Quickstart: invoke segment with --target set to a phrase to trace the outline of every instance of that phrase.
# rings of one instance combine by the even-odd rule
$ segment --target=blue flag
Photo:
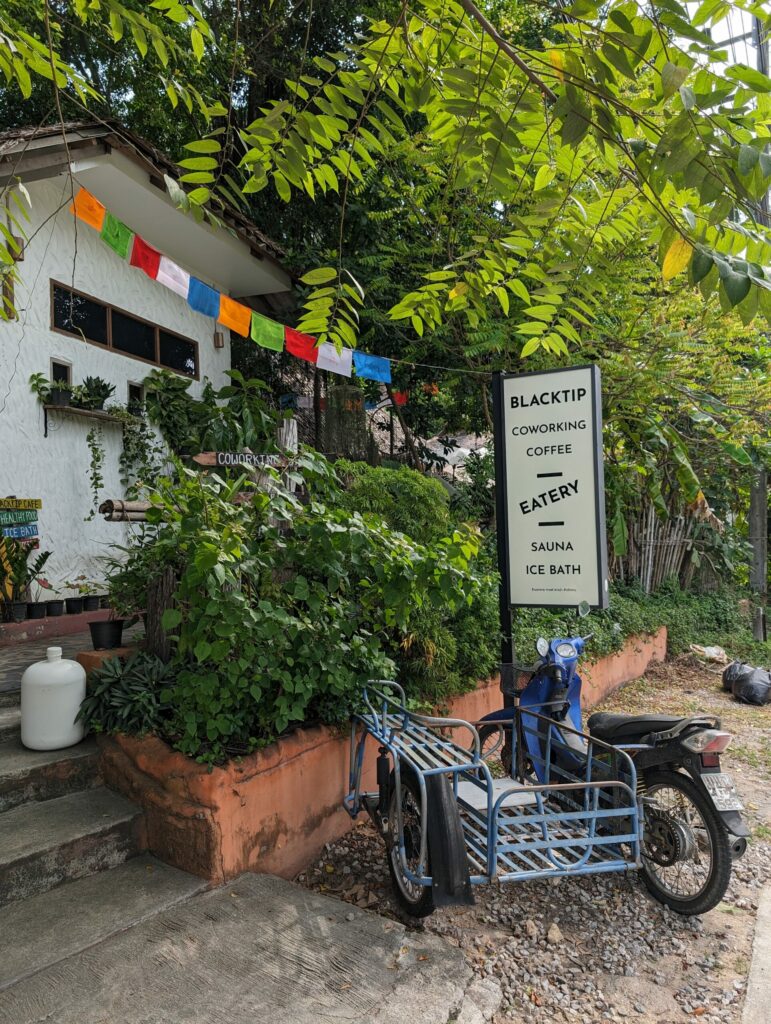
[[[389,359],[371,355],[353,350],[353,360],[356,374],[360,377],[389,384],[391,383],[391,364]]]
[[[198,279],[191,275],[187,299],[191,308],[198,312],[215,319],[219,316],[220,305],[220,292],[208,286]]]

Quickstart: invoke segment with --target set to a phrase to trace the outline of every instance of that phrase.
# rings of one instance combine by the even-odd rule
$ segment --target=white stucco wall
[[[225,348],[217,351],[212,343],[216,322],[191,310],[184,299],[149,278],[113,253],[90,227],[78,221],[76,255],[74,218],[65,207],[52,217],[54,210],[69,197],[69,183],[62,177],[28,185],[32,201],[24,259],[19,265],[22,281],[16,288],[17,322],[0,322],[0,495],[43,499],[38,524],[41,549],[53,551],[45,574],[56,585],[83,572],[97,580],[104,576],[100,561],[114,543],[125,543],[126,526],[106,523],[99,517],[84,522],[92,507],[86,435],[95,420],[49,415],[49,435],[44,439],[43,407],[27,385],[31,373],[40,372],[49,378],[51,358],[72,364],[72,382],[77,385],[88,375],[99,376],[117,386],[112,401],[126,404],[128,382],[140,383],[153,367],[148,363],[51,331],[50,280],[56,280],[198,342],[200,381],[191,382],[190,394],[199,395],[206,377],[218,388],[227,382],[223,372],[230,367],[230,336],[224,327]],[[120,424],[103,424],[105,454],[103,498],[122,496],[118,466],[122,444]],[[151,240],[163,250],[163,239]],[[206,282],[218,287],[216,278]]]

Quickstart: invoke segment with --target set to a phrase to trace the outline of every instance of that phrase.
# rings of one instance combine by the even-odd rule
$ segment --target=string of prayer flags
[[[352,352],[351,348],[343,347],[339,353],[332,343],[323,343],[318,347],[317,365],[319,369],[327,370],[343,376],[350,377],[352,373]]]
[[[190,274],[184,270],[168,258],[162,255],[160,260],[158,272],[155,279],[183,298],[187,299],[190,285]]]
[[[104,205],[85,189],[81,187],[69,208],[72,213],[97,231],[101,231],[106,211]]]
[[[122,259],[126,259],[132,239],[132,232],[123,222],[109,212],[105,211],[101,233],[101,239],[107,245]]]
[[[251,313],[251,339],[262,347],[277,352],[282,352],[284,348],[284,326],[255,312]]]
[[[135,234],[129,264],[142,270],[152,279],[156,279],[159,268],[160,260],[161,256],[160,252],[152,247],[139,236]]]
[[[319,351],[316,345],[316,339],[309,335],[304,334],[292,328],[285,327],[285,340],[286,350],[291,354],[299,358],[314,364],[317,362]]]
[[[389,359],[371,355],[353,350],[353,362],[356,374],[361,378],[373,380],[389,384],[391,383],[391,364]]]
[[[244,337],[249,336],[251,323],[251,309],[221,293],[219,311],[217,318],[220,323]]]
[[[191,274],[187,298],[188,303],[193,310],[215,319],[219,316],[220,305],[220,292],[208,286]]]

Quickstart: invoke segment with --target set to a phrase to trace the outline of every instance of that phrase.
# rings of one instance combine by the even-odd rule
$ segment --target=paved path
[[[467,1024],[486,1024],[498,1007],[473,979],[461,951],[441,938],[418,931],[268,875],[244,875],[223,888],[203,893],[77,951],[47,955],[45,966],[0,992],[0,1024],[106,1024],[257,1024],[443,1024],[460,1020]]]
[[[769,1007],[771,1003],[771,886],[766,886],[759,901],[755,930],[752,959],[742,1020],[742,1024],[768,1024],[771,1014]]]
[[[15,644],[0,648],[0,693],[19,689],[23,672],[30,665],[45,658],[46,650],[49,646],[62,646],[64,658],[71,658],[80,651],[93,649],[89,630],[85,632]],[[142,634],[142,628],[138,625],[124,631],[124,639],[130,641]]]

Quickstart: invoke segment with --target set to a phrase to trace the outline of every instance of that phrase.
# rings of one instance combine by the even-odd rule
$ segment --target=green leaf
[[[739,465],[744,466],[752,466],[752,460],[743,447],[733,442],[723,440],[722,445],[723,450]]]
[[[213,139],[201,139],[185,144],[184,148],[196,153],[208,154],[220,152],[221,146],[217,140]]]
[[[196,27],[192,28],[190,33],[193,52],[197,60],[200,62],[204,54],[204,40],[200,31]]]
[[[729,268],[723,273],[721,273],[721,282],[728,298],[732,306],[736,306],[745,298],[749,291],[751,286],[750,278],[746,275],[735,271]]]
[[[671,62],[667,61],[664,66],[661,75],[662,89],[664,98],[668,98],[676,92],[684,82],[689,73],[689,69],[676,65]]]
[[[745,175],[750,173],[758,162],[760,154],[758,150],[751,146],[745,145],[741,145],[739,150],[738,161],[737,161],[740,174]]]
[[[198,156],[184,159],[180,162],[180,166],[187,169],[199,171],[216,169],[218,165],[218,161],[212,157],[208,156]]]
[[[724,72],[725,77],[740,82],[753,90],[763,93],[771,92],[771,79],[760,71],[742,64],[737,64],[727,68]]]
[[[324,284],[337,279],[337,268],[325,267],[312,270],[302,276],[300,280],[304,283],[312,286]]]
[[[520,358],[525,358],[535,352],[541,346],[541,339],[538,337],[534,337],[526,341],[520,353]]]
[[[536,175],[533,188],[535,192],[547,187],[553,180],[556,174],[556,169],[548,164],[544,164],[539,169]]]
[[[691,275],[693,284],[697,284],[711,271],[713,264],[713,260],[712,256],[703,250],[697,248],[694,250],[691,262]]]
[[[182,613],[177,609],[172,608],[164,611],[162,618],[162,628],[167,632],[177,627],[182,621]]]

